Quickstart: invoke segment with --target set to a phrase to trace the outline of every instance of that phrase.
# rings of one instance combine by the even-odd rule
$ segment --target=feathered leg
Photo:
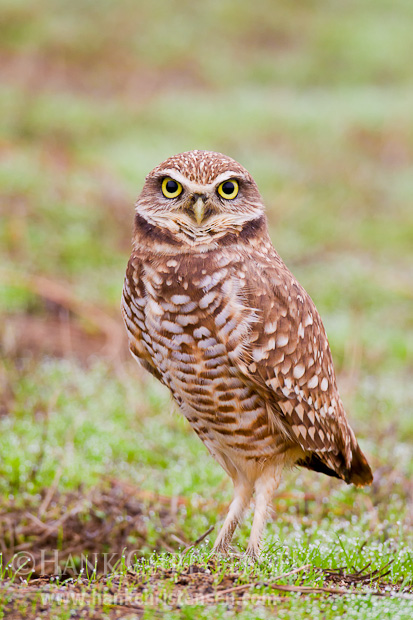
[[[267,519],[270,503],[275,492],[279,485],[284,464],[284,458],[280,458],[274,463],[264,469],[261,475],[255,482],[255,509],[252,528],[246,554],[250,557],[255,560],[259,559],[260,548],[260,544]]]
[[[226,554],[228,552],[228,548],[233,536],[235,530],[242,518],[250,502],[253,491],[253,485],[250,481],[243,479],[237,479],[232,481],[234,482],[234,497],[229,509],[227,516],[215,542],[213,549],[214,552]]]

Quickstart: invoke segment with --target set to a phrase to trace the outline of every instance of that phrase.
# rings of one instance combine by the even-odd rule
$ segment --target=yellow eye
[[[165,177],[162,182],[162,187],[161,185],[163,195],[167,198],[175,198],[182,193],[182,186],[180,183],[169,177]]]
[[[219,185],[218,190],[219,195],[225,199],[229,200],[233,199],[237,196],[239,189],[238,183],[235,179],[231,179],[224,182]]]

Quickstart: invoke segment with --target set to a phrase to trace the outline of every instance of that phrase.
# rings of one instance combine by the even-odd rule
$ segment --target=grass
[[[354,2],[312,1],[275,6],[273,2],[141,2],[67,3],[41,0],[33,6],[23,1],[4,2],[5,25],[1,44],[3,72],[0,103],[0,475],[0,540],[3,557],[0,608],[7,617],[157,617],[159,606],[167,618],[217,617],[347,618],[410,618],[413,612],[412,461],[413,407],[412,238],[413,78],[410,70],[412,5],[407,0]],[[287,473],[274,502],[274,514],[267,527],[262,565],[250,566],[236,558],[211,563],[210,549],[231,497],[230,483],[171,403],[167,391],[129,360],[118,309],[124,270],[129,253],[134,200],[149,169],[170,155],[193,147],[222,151],[241,161],[256,178],[268,209],[271,234],[276,248],[316,302],[328,332],[343,400],[361,443],[374,468],[375,483],[362,491],[301,469]],[[263,584],[223,601],[215,598],[218,591],[256,582]],[[236,536],[235,551],[245,550],[251,524],[251,514]],[[272,583],[320,589],[314,593],[273,590]],[[98,554],[100,578],[91,564],[82,574],[82,553],[91,558]],[[213,524],[216,528],[194,551],[182,552]],[[102,570],[103,554],[114,553],[119,565]],[[321,587],[358,590],[358,595],[325,593]],[[61,576],[52,580],[54,549],[58,552]],[[27,566],[16,571],[20,551],[31,553]],[[352,586],[351,575],[367,566],[364,581]],[[374,582],[367,576],[375,570],[389,573]],[[307,565],[307,569],[280,579],[275,578]],[[341,568],[339,576],[321,572]]]

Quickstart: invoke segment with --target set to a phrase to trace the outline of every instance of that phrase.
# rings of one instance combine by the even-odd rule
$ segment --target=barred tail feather
[[[373,479],[373,475],[370,467],[365,457],[357,443],[356,443],[352,450],[352,455],[350,467],[346,467],[342,455],[330,455],[329,462],[334,464],[334,468],[329,465],[323,454],[314,452],[307,455],[303,458],[298,460],[296,464],[311,470],[344,480],[348,484],[353,484],[358,487],[372,484]]]
[[[352,457],[350,469],[348,471],[348,482],[354,484],[359,487],[372,484],[373,478],[373,474],[365,456],[356,442],[356,446],[352,449]]]

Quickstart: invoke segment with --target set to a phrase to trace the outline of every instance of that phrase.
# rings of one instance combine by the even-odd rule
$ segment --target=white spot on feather
[[[216,293],[212,291],[212,292],[207,293],[199,302],[199,306],[202,310],[203,309],[207,308],[212,301],[216,298]]]
[[[318,377],[317,375],[313,375],[313,377],[308,381],[307,385],[309,389],[315,388],[318,384]]]
[[[279,385],[279,381],[277,377],[274,378],[267,382],[267,385],[271,387],[274,390],[278,389]]]
[[[172,303],[178,305],[182,305],[187,303],[192,300],[191,299],[188,295],[172,295],[171,298]]]
[[[302,421],[303,421],[304,413],[304,408],[302,404],[300,402],[295,408],[295,410],[301,420]]]
[[[229,317],[231,313],[231,309],[228,305],[216,316],[215,321],[215,323],[217,327],[222,327],[225,323]]]
[[[302,377],[305,371],[305,368],[303,364],[298,364],[294,367],[293,372],[293,374],[294,378],[298,379]]]
[[[320,386],[322,391],[326,391],[328,389],[328,385],[329,385],[328,381],[326,377],[324,377],[321,382]]]
[[[184,334],[186,333],[178,335],[173,339],[174,341],[174,343],[179,344],[179,345],[183,343],[191,345],[194,341],[193,338],[188,334]]]
[[[181,334],[184,332],[183,327],[176,323],[167,320],[163,320],[161,323],[161,327],[167,331],[174,334]]]
[[[216,345],[217,345],[217,341],[212,337],[210,337],[198,343],[198,347],[201,349],[207,349]]]
[[[307,433],[307,429],[304,425],[301,425],[297,428],[299,428],[300,432],[304,439],[306,439]]]
[[[210,330],[205,327],[206,326],[201,326],[201,327],[194,329],[193,334],[195,338],[200,339],[204,337],[208,337],[207,338],[212,335],[211,334]]]
[[[254,348],[252,352],[252,357],[255,362],[258,362],[264,359],[265,353],[265,351],[261,348]]]
[[[162,316],[164,315],[164,311],[160,305],[152,299],[149,299],[147,306],[148,315],[149,314],[153,314],[157,316]]]
[[[276,345],[280,347],[287,345],[289,340],[287,335],[282,335],[284,334],[280,335],[279,335],[276,340]]]
[[[313,324],[313,318],[311,313],[308,313],[304,321],[304,326],[306,327]]]
[[[268,342],[266,346],[266,350],[269,351],[275,349],[275,340],[273,337],[269,339]]]
[[[212,281],[212,277],[209,275],[207,275],[201,280],[200,285],[203,289],[204,288],[208,287]]]

